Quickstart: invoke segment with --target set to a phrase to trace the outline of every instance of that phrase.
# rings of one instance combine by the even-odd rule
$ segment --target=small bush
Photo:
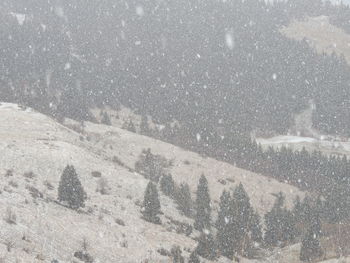
[[[17,218],[15,212],[13,212],[13,210],[9,207],[7,207],[4,219],[7,223],[12,224],[16,224]]]
[[[9,169],[8,169],[5,174],[5,177],[12,177],[13,175],[13,170]]]
[[[113,157],[112,161],[120,166],[124,167],[125,165],[117,156],[113,156]]]
[[[97,185],[96,192],[98,192],[102,194],[103,195],[107,195],[109,191],[108,183],[107,179],[103,178],[99,178],[101,179],[99,180]]]
[[[30,179],[34,179],[36,177],[34,173],[31,171],[29,172],[25,172],[23,175],[24,177]]]
[[[30,185],[26,186],[26,188],[29,192],[31,196],[35,199],[39,198],[43,198],[43,194],[36,188],[33,186],[28,186]]]
[[[100,178],[102,175],[102,173],[98,171],[95,171],[91,172],[91,175],[96,178]]]
[[[54,186],[47,180],[45,180],[43,184],[47,187],[48,190],[54,190]]]
[[[117,219],[119,218],[115,219],[115,221],[118,225],[125,226],[125,222],[121,219]]]
[[[166,250],[165,248],[161,248],[157,250],[158,253],[163,256],[170,257],[172,255],[170,251]]]
[[[18,188],[18,183],[12,180],[9,182],[9,185],[15,188]]]
[[[120,246],[124,248],[128,248],[128,242],[125,240],[121,242],[120,245]]]
[[[4,243],[6,247],[8,252],[11,252],[12,248],[16,247],[15,246],[15,241],[14,241],[11,239],[6,239]]]
[[[94,261],[93,257],[87,252],[85,251],[77,251],[74,253],[74,257],[75,257],[86,263],[93,263]]]

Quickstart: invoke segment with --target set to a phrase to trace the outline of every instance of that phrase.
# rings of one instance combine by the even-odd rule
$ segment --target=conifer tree
[[[299,195],[297,195],[296,199],[294,201],[294,206],[292,211],[293,215],[294,218],[297,223],[303,222],[302,221],[302,206],[301,201]]]
[[[173,197],[175,192],[175,183],[173,179],[171,174],[167,175],[163,175],[160,180],[160,188],[161,190],[166,196]]]
[[[174,246],[173,248],[172,246],[171,252],[172,262],[175,263],[185,263],[184,257],[182,256],[182,252],[180,247],[178,246]]]
[[[210,229],[211,215],[211,211],[210,198],[207,179],[203,174],[200,178],[197,190],[196,203],[196,211],[194,227],[198,230],[201,231],[204,229]]]
[[[133,120],[130,120],[127,122],[128,121],[124,122],[124,123],[122,127],[122,128],[134,133],[136,133],[136,128],[133,122],[131,121]]]
[[[229,192],[225,191],[224,190],[220,198],[220,202],[219,206],[218,217],[216,222],[217,234],[216,238],[217,242],[218,249],[221,255],[231,259],[233,258],[233,238],[232,219],[233,221],[232,215],[232,211],[231,207],[232,201]]]
[[[265,220],[266,228],[265,235],[264,239],[266,244],[271,246],[275,246],[289,242],[294,240],[296,231],[295,228],[295,222],[292,213],[284,208],[284,202],[285,198],[281,192],[277,196],[274,205],[270,211],[265,215]]]
[[[244,254],[245,249],[249,246],[249,241],[248,237],[250,222],[252,218],[252,214],[253,210],[250,204],[249,196],[247,194],[241,182],[236,188],[233,194],[233,199],[232,199],[234,211],[233,220],[233,231],[234,235],[233,237],[235,245],[235,251],[240,254]]]
[[[102,124],[109,125],[109,126],[112,125],[110,118],[107,112],[103,112],[101,122]]]
[[[319,239],[321,232],[321,223],[319,217],[316,217],[315,220],[310,227],[307,232],[303,240],[302,239],[302,244],[300,252],[300,260],[309,262],[322,256],[323,252],[320,244]]]
[[[200,263],[200,260],[196,252],[197,251],[193,251],[190,255],[188,262],[189,263]]]
[[[148,135],[150,132],[150,130],[148,122],[148,117],[146,115],[142,115],[141,118],[140,129],[140,133],[144,135]]]
[[[142,213],[145,220],[152,223],[159,224],[161,223],[159,216],[161,207],[160,204],[158,193],[156,185],[151,182],[149,182],[146,189],[144,197],[143,208],[143,209]]]
[[[251,240],[258,243],[261,243],[263,239],[262,232],[261,218],[259,214],[256,212],[254,212],[251,216],[251,218],[249,228],[251,235]]]
[[[192,203],[192,199],[189,186],[187,183],[182,183],[176,191],[176,201],[178,205],[178,209],[185,215],[189,217],[193,216],[192,215],[192,209],[193,205]]]
[[[215,240],[214,239],[212,235],[212,234],[207,231],[203,231],[205,232],[201,232],[201,234],[199,238],[197,247],[196,249],[196,253],[204,258],[211,260],[213,260],[217,257]]]
[[[81,207],[84,207],[84,203],[87,198],[86,192],[84,190],[79,179],[75,169],[73,165],[67,165],[65,169],[64,170],[59,183],[58,192],[58,200],[61,202],[66,202],[70,208],[76,210]]]

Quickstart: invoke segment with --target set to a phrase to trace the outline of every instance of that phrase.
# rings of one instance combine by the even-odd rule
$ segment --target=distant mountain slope
[[[42,262],[49,262],[55,258],[62,262],[71,262],[74,252],[80,248],[83,237],[89,241],[91,253],[98,262],[142,262],[147,259],[151,262],[168,262],[168,258],[160,256],[155,250],[163,247],[168,249],[173,245],[194,249],[196,242],[192,239],[197,233],[192,234],[191,238],[167,231],[172,225],[170,218],[191,223],[191,220],[180,215],[171,199],[161,196],[162,209],[164,213],[161,226],[150,224],[140,218],[140,208],[138,204],[142,200],[147,180],[132,169],[142,149],[150,147],[152,151],[173,160],[172,174],[177,182],[188,182],[194,194],[199,175],[203,173],[207,176],[215,209],[220,193],[224,188],[229,189],[239,182],[243,183],[256,209],[261,212],[266,212],[271,206],[274,199],[272,194],[282,190],[285,194],[289,205],[297,194],[304,195],[296,188],[259,175],[236,168],[227,164],[186,151],[169,144],[113,127],[86,123],[84,135],[63,126],[51,119],[30,109],[23,109],[14,104],[2,104],[0,106],[0,166],[4,172],[9,169],[13,169],[13,176],[4,177],[0,183],[0,211],[4,215],[9,206],[17,216],[17,224],[9,224],[0,219],[0,255],[8,262],[36,262],[38,258],[43,258]],[[86,213],[76,213],[56,203],[58,181],[66,164],[73,164],[76,168],[83,185],[88,195]],[[96,191],[98,179],[91,176],[91,171],[100,171],[110,187],[109,195],[102,195]],[[42,192],[42,197],[33,198],[29,192],[34,188]],[[15,243],[12,252],[7,252],[6,245],[10,241]],[[124,163],[124,167],[112,161],[114,156]],[[35,176],[23,175],[31,170]],[[120,220],[124,221],[125,226],[118,224]]]
[[[341,29],[329,23],[329,17],[325,16],[319,16],[317,17],[309,17],[304,21],[294,21],[287,26],[282,28],[281,31],[284,35],[293,39],[300,40],[306,39],[308,44],[316,49],[320,53],[324,52],[328,54],[334,53],[340,56],[343,55],[349,64],[350,62],[350,35],[345,32]]]

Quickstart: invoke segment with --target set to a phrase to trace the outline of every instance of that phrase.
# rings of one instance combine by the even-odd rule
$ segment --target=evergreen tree
[[[262,232],[261,218],[259,214],[256,212],[254,212],[251,217],[249,228],[251,235],[251,240],[258,243],[261,243],[263,239]]]
[[[193,204],[189,186],[187,183],[182,183],[176,191],[176,201],[178,205],[178,209],[185,215],[189,217],[193,216],[192,215],[192,210]]]
[[[295,228],[295,222],[293,216],[291,212],[284,208],[284,202],[285,198],[281,192],[277,196],[274,205],[271,210],[265,216],[265,222],[266,228],[265,235],[264,239],[266,244],[272,246],[282,245],[286,243],[286,242],[290,242],[294,240],[296,231]]]
[[[160,188],[161,190],[166,196],[173,197],[175,192],[175,183],[173,179],[171,174],[167,175],[163,175],[160,180]]]
[[[67,165],[65,169],[64,170],[59,183],[58,192],[58,200],[61,202],[66,202],[70,208],[76,210],[81,207],[84,207],[84,203],[87,198],[86,192],[84,190],[79,179],[75,169],[74,166]]]
[[[301,201],[299,195],[298,195],[294,201],[294,206],[292,211],[293,215],[294,218],[296,223],[301,223],[302,221],[302,206]]]
[[[208,259],[209,260],[213,260],[217,257],[215,240],[214,239],[211,233],[210,233],[206,231],[205,232],[201,232],[201,234],[199,238],[198,243],[196,250],[196,253],[204,258]]]
[[[173,248],[172,246],[171,252],[172,262],[175,263],[185,263],[184,257],[182,256],[182,252],[180,247],[178,246],[174,246]]]
[[[211,215],[211,211],[210,198],[207,179],[203,174],[200,178],[199,183],[197,189],[196,203],[196,207],[195,224],[194,222],[195,229],[202,231],[204,229],[210,229]]]
[[[110,118],[107,112],[103,112],[101,122],[102,124],[109,125],[109,126],[112,125]]]
[[[233,230],[234,236],[233,236],[235,247],[235,252],[242,255],[245,251],[248,246],[249,248],[249,236],[248,238],[249,231],[249,227],[251,223],[253,209],[251,207],[249,198],[241,182],[236,188],[233,194],[233,199],[232,199],[234,211],[233,220]]]
[[[320,244],[319,239],[321,232],[321,223],[319,217],[316,217],[315,220],[310,227],[307,232],[302,242],[302,244],[300,252],[300,260],[309,262],[322,256],[323,252]]]
[[[188,262],[189,263],[200,263],[200,260],[196,252],[197,251],[193,251],[190,255]]]
[[[132,120],[127,121],[129,122],[124,122],[124,123],[122,127],[122,128],[134,133],[136,133],[136,128],[133,122],[132,121]]]
[[[233,258],[233,243],[232,222],[233,218],[232,217],[232,211],[231,207],[232,201],[229,192],[223,191],[222,196],[221,194],[218,215],[217,222],[216,220],[217,235],[216,237],[218,249],[221,255],[231,259]]]
[[[156,185],[151,182],[149,182],[146,189],[144,197],[143,208],[143,209],[142,213],[145,220],[152,223],[159,224],[161,223],[160,218],[157,216],[161,213],[160,210],[161,208],[157,189]]]
[[[140,129],[140,133],[144,135],[148,135],[150,134],[150,130],[148,122],[148,117],[146,115],[142,115],[141,118]]]

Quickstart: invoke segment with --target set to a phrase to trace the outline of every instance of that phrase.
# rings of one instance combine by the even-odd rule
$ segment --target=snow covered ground
[[[295,150],[301,150],[304,146],[307,150],[311,151],[315,150],[325,152],[323,153],[329,154],[344,155],[342,154],[350,155],[350,141],[347,142],[333,141],[325,139],[317,139],[309,137],[294,136],[284,135],[274,137],[270,138],[256,138],[257,143],[259,143],[265,148],[270,146],[274,147],[279,148],[283,146],[289,147]]]
[[[57,259],[61,262],[72,262],[74,252],[80,249],[83,238],[87,239],[90,244],[89,250],[97,262],[153,262],[169,262],[168,258],[159,255],[156,250],[163,247],[169,250],[173,244],[191,250],[196,246],[195,233],[188,237],[168,230],[171,225],[169,217],[189,224],[193,221],[179,214],[173,201],[161,195],[162,209],[164,213],[161,226],[150,224],[141,219],[139,204],[142,200],[147,181],[132,169],[139,154],[145,148],[151,148],[152,152],[163,155],[174,163],[171,172],[177,182],[188,182],[194,195],[199,176],[203,173],[207,176],[215,210],[222,190],[229,189],[242,182],[251,198],[253,205],[260,213],[264,213],[271,208],[274,200],[273,193],[284,192],[290,206],[296,195],[304,196],[297,188],[257,174],[252,173],[212,159],[202,157],[169,144],[136,134],[114,127],[89,123],[85,123],[85,134],[80,134],[58,123],[50,118],[29,109],[23,109],[17,105],[0,103],[0,166],[4,175],[6,170],[13,169],[13,176],[3,177],[0,183],[0,212],[3,216],[10,207],[17,217],[16,224],[10,224],[0,218],[0,257],[7,262],[49,262],[53,259]],[[79,213],[70,210],[56,203],[57,189],[61,173],[67,164],[73,164],[76,168],[83,185],[88,195],[85,212]],[[100,171],[109,184],[109,195],[102,195],[96,191],[98,180],[90,174],[94,171]],[[34,188],[42,192],[42,197],[33,198],[29,191]],[[112,160],[115,155],[126,165],[122,166]],[[13,241],[13,248],[8,251],[6,245]],[[119,219],[125,222],[125,226],[118,224]],[[33,172],[34,176],[28,176],[28,172]]]

